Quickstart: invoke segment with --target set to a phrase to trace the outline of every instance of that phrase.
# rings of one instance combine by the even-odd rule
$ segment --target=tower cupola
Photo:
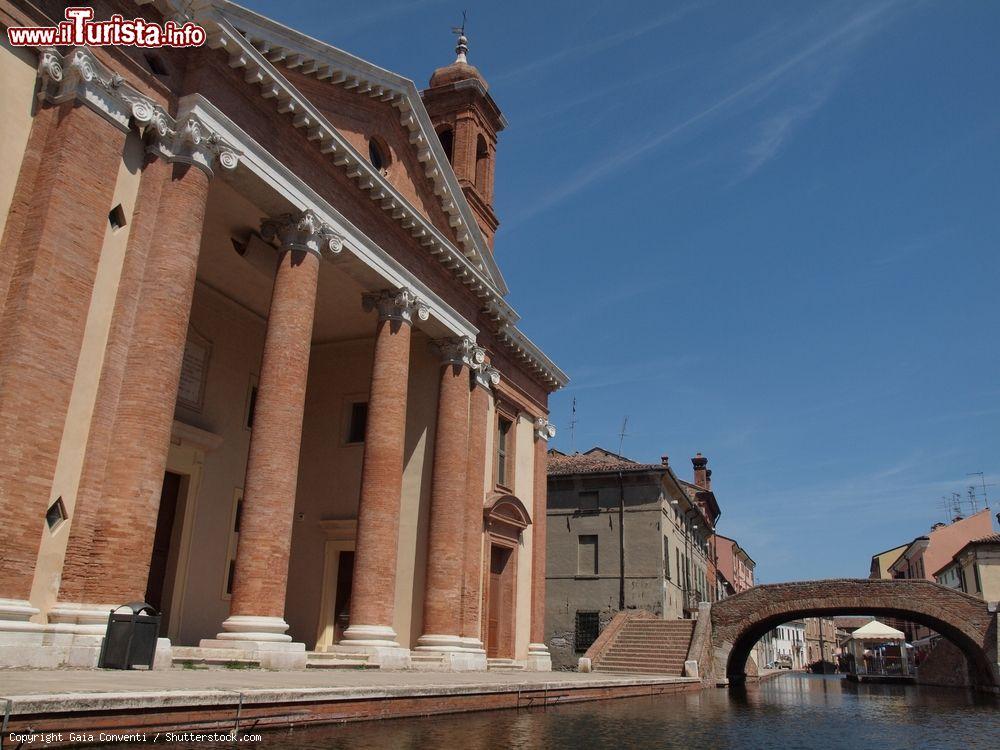
[[[479,70],[468,62],[468,42],[463,28],[454,30],[458,35],[455,61],[434,71],[428,88],[422,92],[423,102],[459,183],[475,215],[481,231],[491,250],[499,222],[493,208],[493,196],[497,135],[507,126],[504,117],[488,92],[488,84]]]

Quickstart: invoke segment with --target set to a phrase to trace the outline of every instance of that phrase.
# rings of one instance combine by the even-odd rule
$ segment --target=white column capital
[[[158,103],[131,86],[120,74],[107,68],[86,46],[72,48],[64,56],[53,47],[39,49],[38,75],[41,80],[39,97],[55,104],[78,100],[126,133],[134,126],[150,136],[149,151],[170,162],[189,163],[202,169],[212,176],[212,165],[217,161],[224,170],[233,170],[238,164],[239,152],[192,114],[177,121]]]
[[[420,298],[408,289],[400,290],[387,290],[371,293],[365,293],[362,297],[362,303],[365,311],[377,310],[380,320],[392,320],[412,324],[414,316],[423,322],[429,318],[429,308]]]
[[[534,420],[534,434],[537,439],[547,441],[556,435],[556,427],[548,421],[545,417],[539,417]]]
[[[334,231],[329,225],[325,223],[310,208],[296,213],[287,213],[275,218],[264,220],[261,225],[261,232],[264,239],[284,250],[294,250],[310,252],[322,256],[333,256],[339,254],[343,248],[344,238]]]
[[[169,162],[187,163],[202,169],[212,177],[212,166],[217,161],[220,166],[228,171],[236,168],[239,156],[238,152],[194,115],[189,115],[176,122],[161,109],[154,106],[148,113],[147,123],[151,126],[152,136],[147,150]],[[143,118],[147,116],[147,109],[143,106],[138,106],[138,114],[133,107],[133,115],[138,122],[143,123]]]
[[[442,366],[456,365],[465,366],[473,369],[482,365],[485,361],[485,350],[477,346],[472,338],[464,336],[460,337],[452,337],[431,341],[431,348],[442,357]]]
[[[478,367],[474,368],[472,373],[473,385],[484,388],[485,390],[489,391],[500,383],[501,377],[499,370],[486,363],[482,363]]]

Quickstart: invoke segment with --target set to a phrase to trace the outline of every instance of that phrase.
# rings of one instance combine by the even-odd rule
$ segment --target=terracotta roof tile
[[[562,476],[576,474],[590,474],[620,472],[665,471],[667,467],[661,464],[643,464],[603,449],[596,447],[583,453],[563,454],[557,451],[550,451],[548,459],[547,475],[552,476]]]

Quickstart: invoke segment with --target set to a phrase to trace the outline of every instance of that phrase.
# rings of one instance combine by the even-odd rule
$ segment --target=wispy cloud
[[[775,86],[803,69],[816,76],[816,71],[835,70],[838,76],[842,63],[839,57],[855,49],[861,41],[867,39],[885,24],[897,3],[891,0],[870,7],[851,16],[833,28],[722,96],[702,107],[684,119],[643,137],[631,140],[628,145],[584,166],[563,183],[548,190],[543,198],[533,203],[529,209],[507,223],[509,227],[546,211],[596,182],[629,166],[641,158],[682,136],[688,136],[725,113],[759,104],[773,93]],[[817,110],[827,99],[821,96],[806,104],[776,117],[765,131],[766,138],[756,147],[755,158],[758,167],[774,156],[793,128]],[[827,79],[821,79],[822,90],[831,85]]]
[[[615,32],[592,39],[574,46],[564,47],[511,69],[490,75],[493,84],[517,78],[570,61],[586,57],[637,39],[678,21],[690,13],[705,7],[710,3],[700,2],[686,5],[672,10],[657,17]]]

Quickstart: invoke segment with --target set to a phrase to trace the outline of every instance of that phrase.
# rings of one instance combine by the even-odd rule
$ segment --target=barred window
[[[578,652],[585,652],[596,640],[600,632],[599,615],[598,611],[576,611],[575,634],[575,650]]]

